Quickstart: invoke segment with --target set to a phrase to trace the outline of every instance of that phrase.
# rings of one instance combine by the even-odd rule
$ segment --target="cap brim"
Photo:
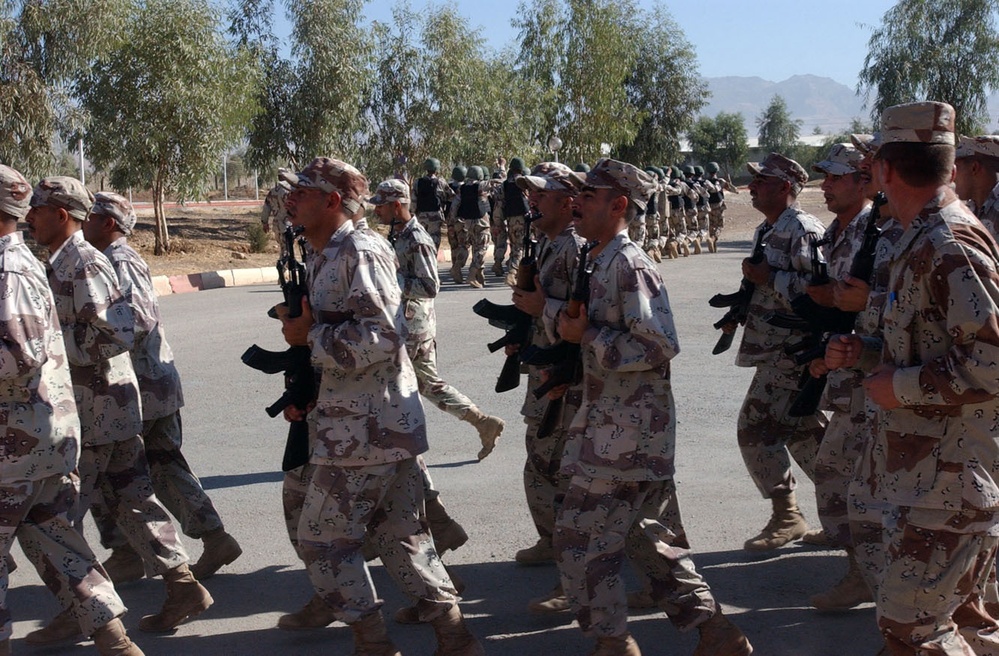
[[[291,188],[314,188],[317,186],[310,180],[298,174],[300,173],[285,170],[279,173],[279,177],[280,181],[288,183]]]
[[[873,135],[865,134],[851,134],[850,139],[854,147],[858,149],[861,153],[866,154],[871,150],[870,145],[873,139]]]
[[[759,163],[751,162],[747,162],[746,166],[748,171],[752,175],[761,175],[775,177],[770,173],[765,170]]]
[[[845,164],[828,160],[824,160],[812,166],[812,170],[816,172],[832,175],[844,175],[856,172],[857,169]]]
[[[523,175],[518,177],[515,181],[518,187],[524,190],[549,191],[558,191],[569,192],[575,190],[575,183],[579,181],[575,178],[570,179],[566,178],[564,184],[561,180],[557,180],[544,176],[537,176]],[[572,186],[567,186],[566,183]]]

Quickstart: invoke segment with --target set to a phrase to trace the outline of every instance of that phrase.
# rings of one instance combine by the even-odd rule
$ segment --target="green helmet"
[[[689,165],[685,165],[681,169],[684,175],[689,177],[695,175],[695,171],[693,166]]]
[[[664,171],[661,167],[655,166],[652,167],[656,174],[659,181],[665,180],[666,176]]]
[[[477,181],[482,180],[483,176],[481,167],[477,166],[470,166],[467,173],[467,178],[470,180]]]
[[[585,173],[590,171],[590,167],[586,162],[581,162],[576,164],[573,170],[577,172]]]
[[[525,173],[525,165],[523,160],[519,157],[515,157],[510,160],[509,167],[509,172]]]
[[[705,171],[709,174],[719,173],[720,168],[717,162],[709,162],[705,167]]]
[[[670,168],[672,178],[680,178],[683,174],[679,166],[673,164]]]
[[[440,168],[440,164],[439,160],[433,158],[429,158],[425,160],[424,165],[425,170],[429,173],[437,173]]]
[[[463,166],[458,165],[454,167],[452,171],[452,179],[458,182],[463,181],[467,173],[467,169]]]
[[[695,166],[694,169],[694,174],[698,176],[702,176],[704,174],[704,170],[703,167],[699,166]]]

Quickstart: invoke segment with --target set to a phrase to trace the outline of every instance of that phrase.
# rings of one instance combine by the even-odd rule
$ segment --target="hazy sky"
[[[881,17],[895,3],[885,0],[838,0],[834,2],[820,2],[812,0],[714,0],[710,3],[693,0],[665,0],[665,5],[696,49],[702,75],[706,77],[734,76],[756,76],[777,82],[797,74],[813,74],[830,78],[854,88],[867,50],[867,42],[873,28],[880,25]],[[473,25],[480,28],[489,45],[498,50],[515,42],[517,34],[510,23],[517,10],[518,0],[449,0],[447,4],[469,18]],[[364,6],[364,22],[376,20],[390,23],[395,0],[371,0]],[[279,35],[287,34],[290,28],[282,15],[275,23]],[[637,0],[640,7],[651,8],[655,3],[650,0]],[[426,6],[422,0],[410,0],[411,6],[417,8]]]

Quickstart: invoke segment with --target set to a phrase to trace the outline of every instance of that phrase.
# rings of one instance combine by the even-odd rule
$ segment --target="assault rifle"
[[[739,291],[729,294],[717,294],[709,300],[709,306],[717,308],[729,307],[729,309],[719,321],[713,324],[714,329],[721,329],[728,324],[735,323],[740,325],[745,324],[748,314],[749,305],[756,285],[744,277],[741,281]],[[766,236],[773,227],[769,224],[765,224],[759,231],[749,262],[753,264],[763,262]],[[730,333],[723,332],[713,349],[712,354],[719,354],[728,350],[732,345],[734,338],[734,330]]]
[[[271,418],[282,413],[287,406],[292,405],[304,411],[315,399],[316,394],[314,369],[311,364],[311,352],[308,346],[291,346],[283,352],[268,351],[254,344],[243,353],[241,359],[244,364],[268,374],[285,373],[285,391],[277,401],[264,409]],[[279,280],[289,318],[301,316],[303,298],[307,297],[308,292],[305,280],[305,248],[303,240],[298,241],[302,261],[297,260],[295,254],[295,240],[303,228],[289,226],[284,233],[285,253],[277,262]],[[308,423],[304,420],[290,422],[282,463],[282,471],[289,471],[307,463],[309,458]],[[267,314],[273,318],[279,317],[272,307]]]
[[[531,346],[522,353],[521,361],[528,365],[549,367],[547,380],[532,392],[536,399],[541,399],[557,386],[577,384],[582,378],[581,348],[579,344],[563,341],[548,347]],[[580,250],[575,282],[571,296],[565,311],[570,318],[579,318],[583,303],[588,303],[590,292],[590,278],[593,272],[593,262],[588,260],[588,253],[599,244],[595,241],[583,244]],[[540,423],[537,435],[542,438],[551,435],[559,425],[564,407],[564,395],[549,401]]]
[[[482,299],[473,306],[473,311],[478,315],[488,320],[490,325],[506,331],[504,337],[486,345],[491,354],[509,345],[517,345],[521,348],[526,348],[529,343],[533,320],[531,316],[512,305],[498,305],[486,299]],[[516,288],[528,292],[535,291],[535,278],[538,274],[536,244],[531,232],[531,223],[541,217],[540,213],[529,212],[524,216],[525,230],[523,241],[524,253],[517,269],[516,280]],[[514,389],[519,386],[520,376],[520,357],[518,352],[506,357],[495,387],[495,392],[500,393]]]

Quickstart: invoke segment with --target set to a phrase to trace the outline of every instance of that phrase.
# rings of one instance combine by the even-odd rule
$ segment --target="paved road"
[[[262,408],[280,395],[280,380],[245,368],[237,358],[254,341],[267,348],[281,348],[278,326],[264,314],[280,295],[270,286],[225,289],[167,297],[162,302],[164,320],[183,378],[187,404],[183,414],[187,442],[184,451],[246,551],[242,558],[207,583],[217,602],[204,616],[168,636],[145,636],[132,629],[147,655],[222,654],[237,656],[284,654],[350,654],[350,631],[341,624],[321,631],[287,633],[274,629],[279,614],[299,609],[312,591],[287,541],[281,515],[279,466],[284,425],[265,416]],[[718,313],[705,303],[713,292],[737,288],[739,262],[752,245],[742,240],[723,246],[720,253],[660,264],[669,291],[683,351],[674,362],[673,376],[678,412],[677,475],[681,505],[697,562],[730,616],[746,631],[761,656],[849,656],[875,653],[880,646],[871,606],[840,615],[821,615],[808,607],[807,596],[832,585],[846,569],[843,554],[797,546],[762,555],[744,552],[740,545],[766,522],[769,510],[747,477],[735,444],[735,420],[751,372],[733,366],[734,355],[710,356]],[[447,281],[438,301],[440,364],[443,375],[487,410],[506,419],[509,427],[496,451],[482,464],[474,460],[479,444],[472,428],[435,409],[428,409],[431,471],[451,511],[465,526],[471,538],[466,546],[445,558],[468,584],[463,609],[474,632],[482,637],[488,654],[499,656],[574,655],[588,653],[591,648],[567,615],[540,617],[525,612],[527,600],[548,590],[557,579],[554,567],[525,568],[514,565],[513,552],[535,542],[521,487],[523,429],[517,414],[523,389],[498,396],[491,390],[502,361],[483,346],[499,336],[469,309],[482,295],[505,304],[510,294],[492,278],[486,291],[456,286]],[[17,638],[56,613],[56,605],[29,566],[14,573],[10,598]],[[657,656],[692,654],[697,634],[681,634],[659,612],[634,616],[631,627],[645,653]],[[121,593],[131,610],[125,625],[135,627],[140,615],[157,611],[164,595],[159,580],[147,580],[122,587]],[[391,634],[406,655],[430,655],[434,648],[430,628],[392,625]],[[372,573],[389,614],[405,602],[379,566]],[[798,491],[808,516],[815,521],[813,489],[806,481]],[[93,649],[82,646],[36,651],[41,654],[87,654]],[[193,556],[200,554],[200,543],[187,540]],[[28,647],[15,641],[16,653],[28,653]],[[91,526],[87,536],[97,544]]]

